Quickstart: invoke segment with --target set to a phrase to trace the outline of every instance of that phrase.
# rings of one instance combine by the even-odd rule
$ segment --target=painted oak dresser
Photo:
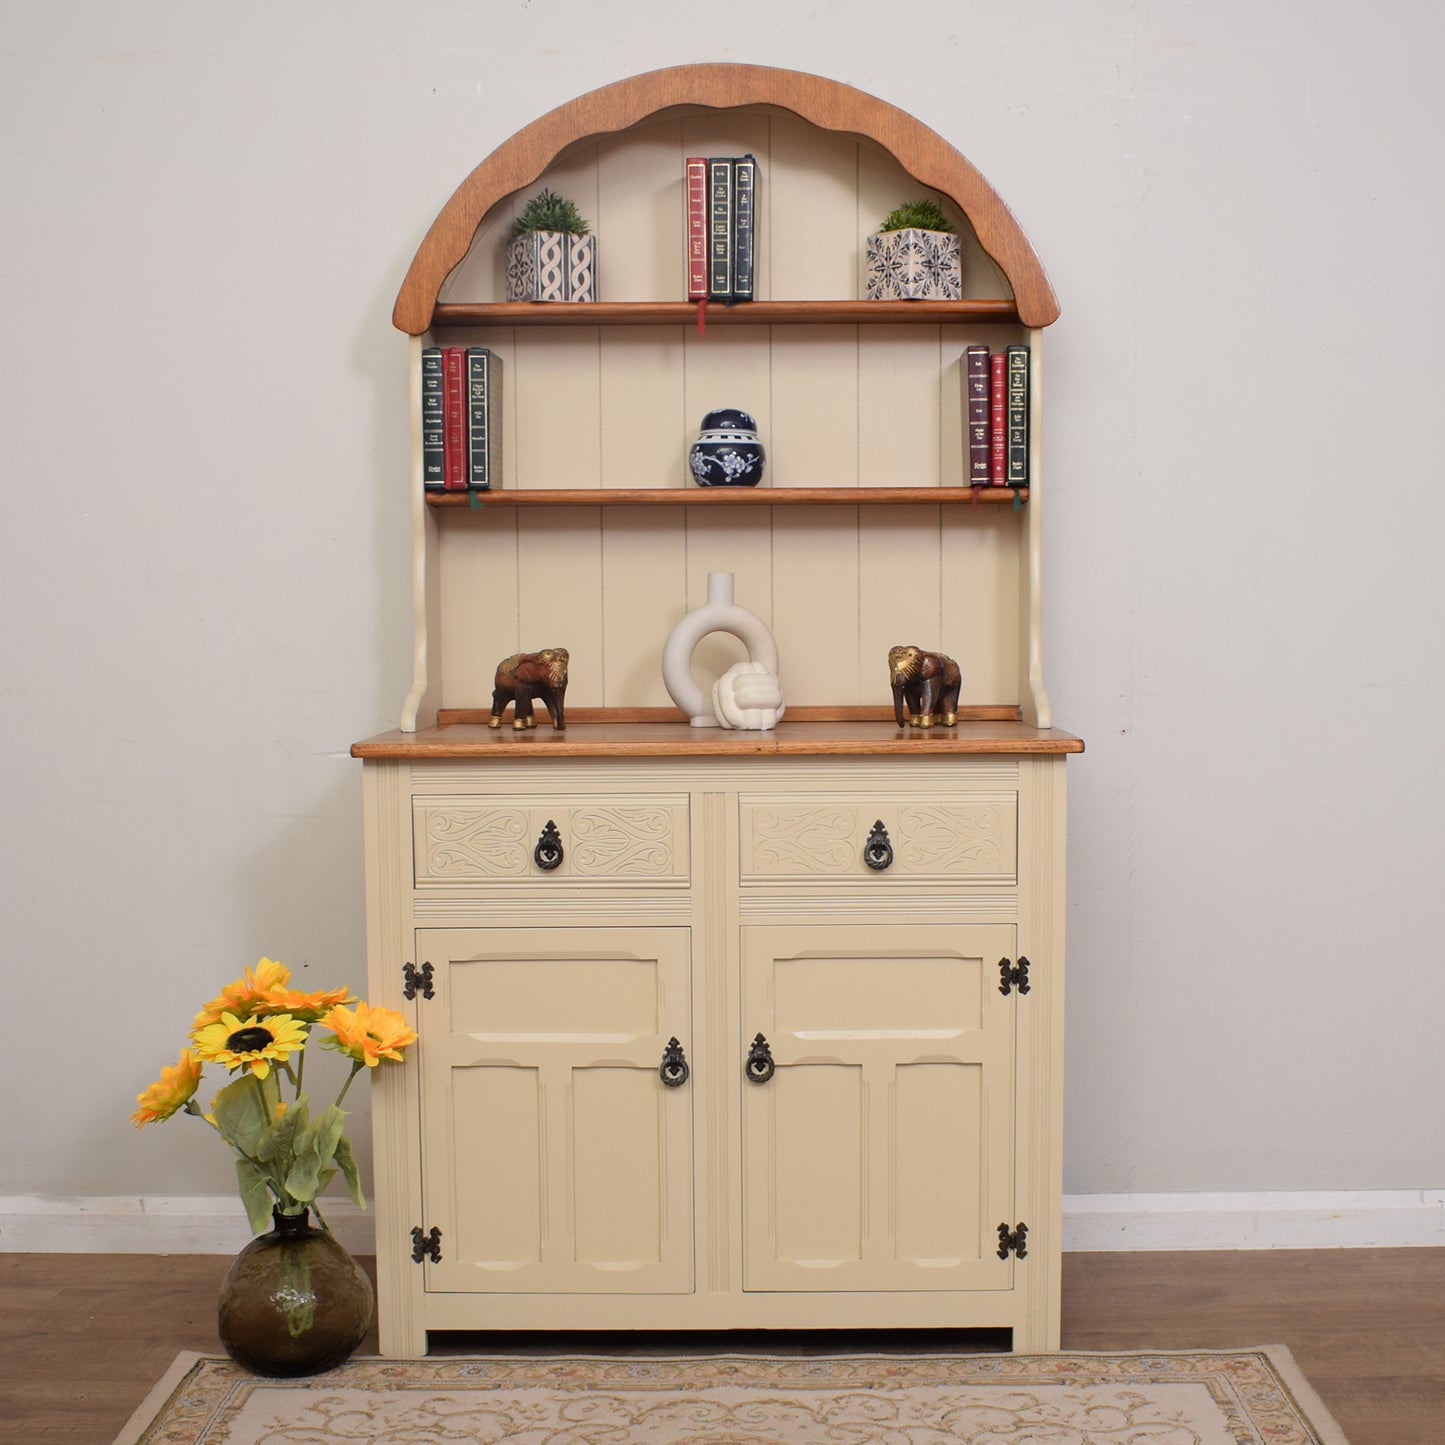
[[[407,1066],[378,1072],[373,1095],[380,1327],[384,1354],[415,1356],[442,1330],[967,1327],[1011,1329],[1014,1349],[1056,1349],[1059,1335],[1065,760],[1083,744],[1051,726],[1039,637],[1042,332],[1058,313],[1047,278],[1012,215],[964,156],[904,112],[849,87],[797,72],[721,64],[651,72],[583,96],[520,130],[464,180],[424,238],[395,305],[394,323],[410,337],[415,664],[399,728],[353,747],[364,763],[370,997],[405,1011],[420,1035]],[[658,666],[668,632],[722,570],[777,637],[788,714],[768,732],[692,728],[668,702]],[[443,343],[490,347],[503,374],[502,485],[476,501],[423,495],[419,403],[422,347]],[[759,158],[757,300],[733,307],[685,303],[682,183],[686,156],[747,153]],[[960,358],[972,342],[1029,346],[1030,446],[1027,491],[968,489]],[[863,237],[890,208],[922,191],[939,198],[964,241],[964,299],[901,303],[860,301]],[[597,220],[598,302],[502,302],[502,253],[514,211],[544,184]],[[508,652],[565,645],[572,659],[566,730],[487,727],[492,670]],[[722,404],[746,408],[768,441],[768,475],[757,490],[697,489],[686,480],[686,448],[702,414]],[[895,727],[886,653],[902,641],[949,651],[963,667],[964,701],[956,727]],[[736,661],[734,639],[712,636],[693,655],[698,677]]]

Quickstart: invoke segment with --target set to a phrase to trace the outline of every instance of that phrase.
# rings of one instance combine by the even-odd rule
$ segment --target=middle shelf
[[[588,489],[513,488],[484,491],[432,491],[425,494],[426,503],[432,507],[642,506],[935,505],[961,506],[1010,504],[1029,500],[1028,488],[924,487],[842,487],[820,488],[720,487]]]

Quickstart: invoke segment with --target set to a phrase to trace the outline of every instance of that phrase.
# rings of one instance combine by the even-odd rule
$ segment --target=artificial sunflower
[[[248,1068],[257,1078],[264,1079],[269,1075],[272,1062],[284,1063],[291,1053],[304,1049],[307,1037],[306,1025],[286,1014],[278,1014],[260,1019],[239,1017],[232,1012],[223,1012],[219,1020],[196,1028],[191,1036],[201,1061],[220,1063],[229,1069]]]
[[[136,1096],[140,1107],[130,1116],[137,1130],[148,1123],[167,1119],[186,1105],[197,1091],[202,1073],[201,1060],[188,1048],[183,1050],[177,1064],[162,1067],[160,1078]]]
[[[323,1047],[331,1048],[348,1056],[357,1064],[373,1068],[384,1058],[399,1061],[403,1058],[401,1050],[417,1040],[417,1036],[399,1012],[385,1007],[372,1007],[358,1000],[355,1010],[339,1005],[329,1010],[319,1021],[321,1026],[332,1031],[334,1037],[323,1040]]]
[[[291,970],[282,963],[263,957],[254,968],[248,967],[242,977],[227,985],[217,997],[207,1003],[195,1017],[193,1031],[219,1022],[224,1014],[231,1014],[239,1018],[247,1018],[266,1008],[268,995],[290,984]]]

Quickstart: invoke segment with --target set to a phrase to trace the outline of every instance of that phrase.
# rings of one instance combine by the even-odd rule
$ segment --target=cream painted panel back
[[[887,704],[886,649],[903,641],[949,652],[964,665],[964,704],[1022,702],[1018,605],[1026,520],[1003,508],[824,508],[563,511],[449,511],[440,524],[443,707],[486,707],[494,662],[513,651],[561,644],[572,652],[572,706],[666,706],[659,659],[670,627],[703,599],[708,571],[733,571],[739,604],[761,615],[779,640],[784,688],[791,704]],[[707,410],[738,405],[756,416],[768,455],[765,487],[956,486],[965,482],[959,359],[970,340],[998,349],[1025,336],[1013,326],[866,325],[692,327],[482,327],[447,331],[439,342],[489,345],[503,360],[503,485],[508,488],[673,488],[690,484],[686,453]],[[471,251],[442,289],[444,302],[504,299],[502,254],[515,210],[545,184],[575,200],[598,236],[599,296],[605,300],[678,300],[684,295],[682,170],[687,155],[756,153],[760,164],[758,297],[823,299],[861,296],[863,239],[893,206],[922,192],[893,159],[865,141],[820,130],[785,112],[680,111],[569,152],[535,184],[485,217]],[[1006,296],[1001,277],[959,217],[968,296]],[[741,656],[731,638],[704,638],[693,660],[705,683]]]

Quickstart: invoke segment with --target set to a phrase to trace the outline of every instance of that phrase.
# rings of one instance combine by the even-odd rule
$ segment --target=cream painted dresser
[[[416,670],[399,729],[363,742],[370,998],[405,1010],[420,1038],[407,1066],[378,1072],[373,1094],[381,1345],[388,1356],[422,1355],[433,1330],[1007,1327],[1017,1350],[1058,1347],[1065,759],[1083,744],[1051,726],[1039,648],[1041,336],[1058,307],[1031,249],[1002,203],[962,156],[905,114],[845,86],[790,72],[724,64],[653,72],[586,95],[518,132],[464,181],[424,240],[397,301],[396,324],[412,337],[410,392],[419,396],[420,347],[442,335],[494,349],[505,376],[503,485],[477,508],[424,500],[413,402]],[[658,664],[665,635],[721,569],[777,635],[790,712],[767,733],[692,729],[666,701]],[[733,309],[682,304],[681,159],[746,151],[760,157],[759,300]],[[1031,346],[1030,489],[1002,506],[962,485],[959,355],[970,340]],[[859,219],[925,188],[957,217],[974,294],[947,304],[858,301]],[[539,306],[496,301],[497,254],[514,206],[545,183],[601,218],[599,303]],[[511,650],[562,645],[573,653],[566,731],[485,726],[492,667]],[[770,444],[769,477],[756,493],[684,487],[687,430],[714,404],[753,410]],[[964,665],[964,704],[955,728],[897,729],[887,702],[886,649],[897,641],[943,647]],[[800,215],[831,217],[826,240],[801,260]],[[694,664],[728,663],[727,640],[707,639]]]

